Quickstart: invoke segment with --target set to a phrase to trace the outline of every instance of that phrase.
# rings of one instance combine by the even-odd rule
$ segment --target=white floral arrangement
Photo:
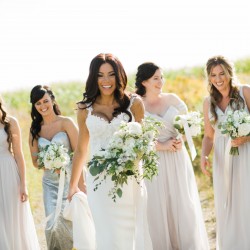
[[[174,121],[173,123],[174,127],[178,133],[178,139],[182,137],[181,136],[185,134],[184,123],[187,123],[190,133],[192,137],[199,136],[197,135],[201,134],[201,130],[202,120],[200,112],[199,112],[193,111],[195,112],[190,112],[186,114],[180,115],[175,116]]]
[[[94,189],[95,192],[108,175],[114,183],[113,187],[109,192],[109,196],[112,196],[113,201],[115,202],[117,197],[121,197],[123,184],[127,184],[128,179],[130,176],[134,177],[138,184],[139,184],[141,180],[145,178],[151,180],[153,176],[157,175],[158,171],[158,158],[155,147],[158,133],[158,129],[163,124],[150,117],[146,117],[141,124],[137,122],[121,123],[118,131],[114,133],[114,134],[108,143],[106,148],[101,150],[89,161],[88,165],[91,175],[96,176],[95,181],[99,180]],[[139,170],[139,162],[142,161],[142,171]]]
[[[222,134],[227,134],[233,139],[240,137],[249,136],[250,134],[250,116],[245,110],[241,109],[239,110],[234,110],[236,111],[228,110],[226,113],[226,118],[224,122],[219,123],[218,127],[221,131]],[[231,147],[230,152],[231,155],[239,155],[239,152],[238,147]]]
[[[37,156],[38,167],[40,168],[44,168],[52,170],[54,172],[57,170],[65,170],[65,168],[70,162],[71,158],[67,148],[65,148],[63,144],[60,144],[52,142],[44,147],[40,147]]]

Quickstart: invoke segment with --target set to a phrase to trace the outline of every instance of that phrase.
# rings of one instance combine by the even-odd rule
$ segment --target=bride
[[[140,122],[144,116],[144,108],[141,100],[134,96],[130,97],[125,92],[127,81],[127,76],[120,61],[113,54],[99,54],[92,60],[86,85],[85,93],[83,95],[83,101],[78,103],[78,115],[77,115],[79,130],[78,144],[74,156],[72,169],[72,173],[68,198],[71,199],[74,194],[79,191],[77,184],[82,170],[82,166],[86,163],[88,143],[90,145],[90,158],[102,148],[104,148],[108,141],[119,127],[121,121],[129,122],[132,121]],[[123,195],[114,202],[108,194],[112,186],[112,181],[107,179],[94,191],[95,185],[94,178],[87,170],[86,181],[89,205],[92,213],[96,229],[97,250],[137,250],[151,249],[151,242],[147,228],[147,221],[143,204],[145,204],[145,190],[142,184],[138,185],[132,178],[123,187]]]

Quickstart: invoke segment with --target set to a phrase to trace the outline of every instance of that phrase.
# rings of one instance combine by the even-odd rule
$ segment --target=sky
[[[24,88],[31,89],[32,86],[39,84],[50,84],[59,82],[78,81],[84,83],[87,77],[90,62],[99,53],[113,53],[119,58],[128,74],[134,73],[139,65],[146,61],[153,61],[164,69],[172,69],[204,65],[209,57],[219,54],[223,55],[234,61],[235,60],[250,56],[250,1],[246,0],[171,0],[79,0],[0,0],[0,92]]]

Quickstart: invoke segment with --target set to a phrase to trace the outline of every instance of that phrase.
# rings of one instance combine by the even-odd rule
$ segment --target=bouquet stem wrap
[[[58,192],[56,206],[54,218],[53,223],[51,223],[51,226],[48,230],[52,228],[56,220],[60,214],[62,206],[63,194],[65,181],[65,177],[66,173],[65,172],[65,168],[62,168],[60,172],[59,184],[58,188]],[[53,215],[53,213],[46,217],[46,222],[50,220],[50,219]]]
[[[188,124],[187,120],[180,116],[181,120],[182,121],[185,133],[187,142],[190,150],[192,162],[194,160],[197,154],[192,138],[191,132]]]

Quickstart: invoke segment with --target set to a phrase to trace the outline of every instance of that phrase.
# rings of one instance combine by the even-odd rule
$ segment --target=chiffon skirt
[[[148,217],[150,233],[153,245],[153,249],[160,250],[208,250],[209,248],[208,240],[202,213],[195,177],[191,162],[185,146],[183,146],[182,150],[175,152],[159,151],[159,174],[152,181],[147,181],[148,203]]]
[[[35,250],[40,249],[37,237],[34,223],[31,211],[29,202],[20,202],[20,179],[17,165],[12,155],[7,151],[0,152],[0,220],[0,250]]]

